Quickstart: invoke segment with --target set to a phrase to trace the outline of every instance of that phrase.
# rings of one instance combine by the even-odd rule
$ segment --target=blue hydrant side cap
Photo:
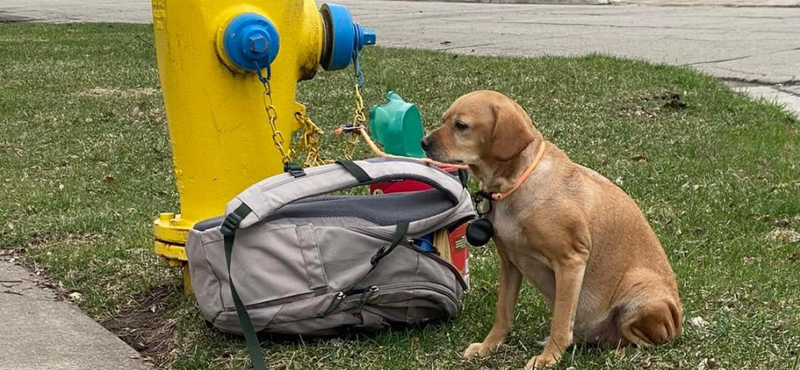
[[[362,27],[360,24],[354,22],[348,8],[342,5],[330,3],[326,3],[321,6],[320,11],[323,17],[326,31],[326,39],[327,43],[326,48],[323,52],[323,57],[321,61],[322,66],[327,70],[336,70],[346,68],[352,60],[354,51],[359,52],[365,45],[374,45],[376,42],[376,33],[374,29]]]
[[[265,17],[254,13],[243,13],[231,20],[226,27],[224,34],[223,46],[228,58],[238,67],[247,71],[255,71],[261,68],[265,68],[274,61],[278,54],[280,44],[278,31],[271,21]]]
[[[327,60],[322,60],[322,66],[327,70],[336,70],[346,68],[349,64],[352,58],[354,41],[357,38],[356,29],[349,11],[345,6],[337,4],[326,3],[321,6],[320,11],[325,22],[327,43],[328,50],[322,54],[328,55]]]

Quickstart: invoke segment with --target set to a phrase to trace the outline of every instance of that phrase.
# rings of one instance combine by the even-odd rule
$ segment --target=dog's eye
[[[463,122],[459,120],[460,121],[455,121],[455,127],[460,130],[463,130],[468,128],[468,125]]]

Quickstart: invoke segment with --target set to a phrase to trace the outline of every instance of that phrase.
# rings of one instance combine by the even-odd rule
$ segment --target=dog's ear
[[[535,140],[531,127],[532,123],[526,112],[516,103],[510,101],[507,103],[496,103],[492,106],[495,119],[494,126],[490,143],[491,147],[491,155],[495,161],[506,161],[511,159],[518,155],[527,146]]]

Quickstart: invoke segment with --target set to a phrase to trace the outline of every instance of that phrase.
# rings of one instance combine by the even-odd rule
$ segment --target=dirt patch
[[[778,241],[786,243],[793,243],[800,242],[800,233],[788,228],[776,228],[770,232],[766,234],[766,239],[772,241]]]
[[[665,92],[667,93],[658,94],[652,97],[651,100],[659,100],[664,102],[662,108],[677,110],[681,110],[687,108],[688,106],[682,99],[681,95],[679,93],[669,92]]]
[[[23,255],[24,255],[25,251],[24,249],[0,249],[0,261],[7,261],[12,263],[16,263],[21,260]]]
[[[127,343],[158,368],[166,368],[173,360],[171,351],[175,346],[176,338],[175,323],[167,317],[167,312],[175,308],[175,303],[169,296],[175,293],[175,287],[165,285],[156,287],[147,292],[133,297],[127,302],[118,307],[110,319],[100,323]]]
[[[679,111],[688,108],[688,104],[682,100],[681,94],[672,92],[664,92],[645,98],[636,99],[640,101],[630,105],[622,106],[619,112],[627,116],[650,118],[657,118],[662,111]]]
[[[91,89],[81,91],[76,95],[95,97],[118,97],[122,98],[146,96],[153,95],[159,93],[159,90],[154,88],[139,88],[120,90],[121,89],[105,88],[96,87]]]

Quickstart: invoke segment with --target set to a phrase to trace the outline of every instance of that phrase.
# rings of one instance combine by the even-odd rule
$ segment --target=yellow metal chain
[[[303,130],[301,142],[297,145],[299,151],[306,151],[306,157],[303,166],[306,167],[312,167],[330,163],[330,161],[323,159],[320,150],[320,139],[324,132],[305,114],[299,111],[295,113],[295,117]]]
[[[269,121],[270,128],[272,132],[272,137],[274,145],[282,157],[283,164],[285,165],[289,162],[292,155],[291,149],[284,148],[284,138],[282,133],[277,128],[276,124],[277,116],[277,112],[273,104],[271,93],[271,89],[269,81],[263,81],[263,82],[265,88],[263,97],[265,108]]]
[[[291,159],[298,151],[306,152],[306,157],[303,163],[303,167],[311,167],[326,164],[332,162],[322,158],[320,151],[320,139],[324,132],[302,111],[295,112],[295,117],[303,131],[301,140],[297,146],[297,151],[285,147],[285,140],[282,132],[278,130],[276,123],[277,117],[277,111],[274,106],[272,97],[270,82],[266,79],[262,79],[264,90],[263,98],[266,112],[268,117],[274,145],[281,155],[283,164],[287,165]],[[363,98],[360,91],[360,83],[355,83],[354,88],[356,102],[352,127],[361,130],[366,130]],[[351,135],[347,141],[344,152],[345,158],[352,159],[361,135]]]
[[[352,127],[361,130],[366,130],[366,118],[364,112],[364,105],[362,96],[360,92],[360,86],[357,82],[354,86],[354,93],[356,102],[355,106],[354,115],[352,122]],[[360,135],[355,134],[348,137],[344,152],[345,159],[352,159],[357,145],[360,138]]]

